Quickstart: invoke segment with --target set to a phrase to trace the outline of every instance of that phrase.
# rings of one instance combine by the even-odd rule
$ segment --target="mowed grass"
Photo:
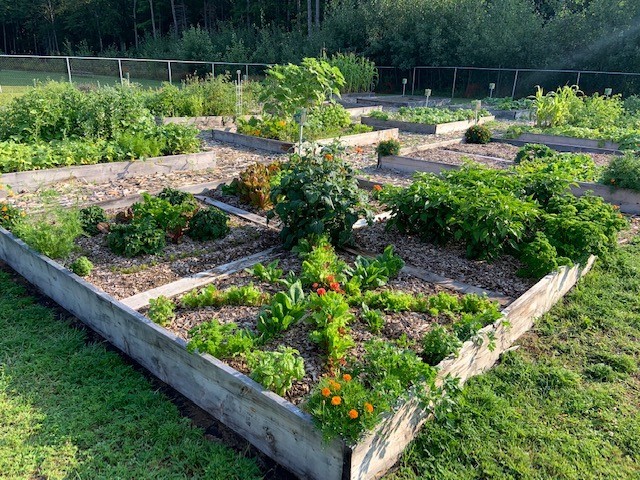
[[[640,377],[638,370],[640,359],[640,245],[631,245],[624,248],[607,260],[600,260],[595,268],[564,301],[538,322],[534,331],[522,339],[523,348],[505,355],[500,365],[489,373],[471,380],[462,391],[458,404],[448,417],[429,423],[405,454],[399,470],[388,477],[396,480],[413,479],[640,479]]]
[[[201,430],[192,427],[188,419],[181,417],[176,407],[162,394],[154,390],[149,381],[124,362],[118,354],[106,350],[103,344],[88,342],[85,332],[72,327],[68,322],[57,317],[55,312],[37,303],[7,272],[0,270],[0,416],[0,479],[26,479],[246,479],[259,478],[259,471],[255,463],[224,446],[206,440]]]

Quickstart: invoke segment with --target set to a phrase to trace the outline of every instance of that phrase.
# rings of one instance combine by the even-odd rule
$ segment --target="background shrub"
[[[491,139],[491,132],[489,128],[483,125],[473,125],[467,129],[465,133],[465,139],[467,143],[478,144],[487,144]]]

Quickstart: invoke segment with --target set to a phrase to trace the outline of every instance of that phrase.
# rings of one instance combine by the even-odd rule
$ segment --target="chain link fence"
[[[590,95],[596,92],[603,93],[605,89],[611,88],[613,93],[627,96],[640,93],[640,73],[626,72],[604,72],[580,70],[526,69],[496,69],[477,67],[437,67],[422,66],[413,68],[411,93],[415,95],[422,95],[426,89],[431,89],[434,96],[455,98],[480,99],[488,96],[522,98],[534,94],[537,86],[541,86],[546,92],[565,85],[577,85],[581,90]],[[490,90],[492,84],[494,89]]]
[[[270,65],[255,63],[208,62],[169,60],[94,57],[53,57],[22,55],[0,55],[0,86],[9,87],[17,87],[32,86],[36,83],[49,80],[66,81],[81,84],[108,84],[128,82],[136,83],[149,87],[157,87],[166,82],[178,85],[190,76],[227,75],[235,79],[238,75],[258,80],[264,77],[265,69]]]

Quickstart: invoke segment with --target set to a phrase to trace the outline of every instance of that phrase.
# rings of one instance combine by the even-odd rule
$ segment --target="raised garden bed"
[[[355,99],[357,104],[368,105],[380,105],[390,107],[410,107],[425,106],[425,99],[418,97],[405,97],[397,95],[391,95],[389,96],[359,96]],[[429,98],[429,106],[443,106],[448,105],[452,100],[448,98]]]
[[[640,214],[640,192],[632,190],[588,182],[577,182],[576,186],[571,187],[572,193],[578,197],[590,192],[602,198],[607,202],[619,206],[621,213],[634,214]],[[450,161],[432,161],[427,159],[404,156],[388,156],[380,157],[379,162],[380,168],[409,173],[420,172],[439,173],[445,170],[458,169],[463,162],[463,155],[457,155],[452,152],[453,156]],[[498,159],[484,159],[476,157],[470,158],[493,168],[505,168],[511,166],[512,162],[505,161]]]
[[[413,122],[409,122],[394,120],[383,120],[371,117],[361,117],[361,123],[378,128],[397,128],[400,130],[425,134],[435,134],[437,135],[466,130],[471,126],[476,124],[475,120],[467,120],[437,124],[425,124]],[[481,124],[489,122],[496,119],[492,116],[479,117],[477,124]]]
[[[186,117],[166,117],[156,119],[164,124],[177,124],[193,126],[201,130],[210,130],[235,125],[237,117],[228,115],[230,116],[208,116]],[[352,119],[356,119],[373,111],[381,111],[383,106],[372,106],[354,107],[346,108]],[[238,118],[249,120],[252,116],[260,119],[260,115],[244,115]]]
[[[118,179],[135,176],[186,171],[202,170],[217,166],[217,154],[212,151],[198,153],[167,156],[131,161],[66,167],[10,173],[0,175],[0,184],[8,185],[17,192],[32,191],[37,190],[44,186],[67,181],[72,179],[87,182],[103,181],[107,179]],[[7,195],[7,190],[0,190],[0,199]]]
[[[0,228],[0,258],[46,294],[156,375],[252,442],[257,447],[301,477],[307,479],[366,479],[378,477],[393,465],[426,419],[424,412],[415,402],[409,401],[381,422],[374,431],[355,445],[347,445],[337,440],[326,443],[307,415],[289,402],[268,391],[241,373],[207,354],[192,354],[187,352],[184,340],[149,321],[146,317],[76,276],[55,262],[35,252],[5,229]],[[458,357],[444,360],[439,366],[439,379],[450,374],[465,380],[490,368],[504,351],[533,324],[533,320],[550,309],[593,264],[593,256],[585,266],[563,267],[557,272],[546,276],[504,310],[500,319],[480,331],[483,338],[492,337],[492,342],[469,341],[464,344]]]
[[[507,143],[518,146],[523,146],[527,144],[543,144],[558,151],[565,152],[586,152],[621,155],[622,153],[619,149],[618,144],[608,141],[587,139],[555,135],[551,135],[527,133],[523,133],[514,139],[498,138],[493,137],[491,141]]]
[[[231,132],[219,130],[212,130],[212,137],[214,140],[266,151],[278,153],[292,153],[297,152],[298,148],[297,144]],[[397,128],[391,128],[387,129],[379,129],[369,132],[333,138],[323,139],[315,141],[314,144],[321,145],[328,145],[337,141],[346,146],[362,146],[375,144],[383,140],[397,139],[399,136],[399,132]],[[303,143],[303,150],[309,147],[309,144]]]

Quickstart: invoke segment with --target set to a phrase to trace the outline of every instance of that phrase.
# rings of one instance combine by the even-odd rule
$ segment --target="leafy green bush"
[[[107,237],[107,243],[109,247],[114,253],[128,257],[133,257],[145,254],[155,255],[161,252],[166,245],[165,232],[162,228],[159,228],[155,221],[150,218],[146,218],[127,224],[113,224]]]
[[[257,162],[249,166],[238,175],[229,186],[223,188],[223,192],[237,195],[243,202],[254,206],[264,210],[272,205],[270,197],[271,185],[276,184],[280,174],[281,168],[281,164],[276,162],[266,165]]]
[[[349,305],[343,295],[334,291],[323,292],[321,288],[315,293],[310,294],[308,305],[312,312],[309,319],[315,328],[310,335],[311,340],[326,349],[330,368],[334,368],[343,362],[347,353],[354,345],[353,339],[349,334],[349,325],[355,317],[350,311]]]
[[[339,95],[340,90],[345,84],[344,77],[338,68],[332,66],[325,61],[312,58],[304,58],[300,65],[289,64],[285,65],[273,65],[266,70],[265,87],[262,98],[266,112],[277,117],[290,118],[298,109],[318,106],[326,100],[327,95],[332,93]]]
[[[65,259],[75,248],[75,239],[82,234],[82,225],[80,221],[78,210],[59,207],[47,208],[42,214],[32,214],[13,224],[13,232],[27,244],[42,254],[55,259]]]
[[[154,222],[159,228],[163,229],[171,235],[176,240],[181,237],[189,222],[198,207],[197,203],[188,201],[174,205],[169,201],[157,196],[152,196],[146,193],[142,193],[143,201],[136,203],[131,207],[133,212],[134,222],[139,222],[147,220]]]
[[[381,311],[377,310],[371,309],[365,304],[367,303],[362,303],[361,308],[362,313],[362,317],[366,324],[370,332],[376,334],[381,332],[385,324],[385,319],[384,315]]]
[[[80,209],[79,214],[80,221],[82,225],[83,230],[87,235],[94,236],[101,232],[98,228],[99,223],[104,223],[108,221],[106,213],[104,209],[98,206],[91,206]]]
[[[358,255],[352,268],[345,272],[354,279],[358,286],[363,289],[367,289],[380,287],[386,284],[390,278],[396,277],[405,264],[403,260],[393,252],[393,246],[388,246],[384,249],[383,254],[379,255],[374,259],[368,259]]]
[[[371,214],[366,205],[366,194],[360,190],[353,169],[344,161],[330,152],[316,156],[293,157],[288,168],[283,174],[280,184],[271,190],[271,199],[275,206],[271,216],[277,215],[284,224],[280,234],[286,248],[291,248],[301,239],[313,234],[318,235],[327,234],[333,244],[344,245],[351,240],[353,225],[361,215],[371,220]]]
[[[487,144],[491,139],[491,130],[487,127],[483,125],[473,125],[467,129],[465,133],[465,139],[467,143],[476,144]]]
[[[269,295],[256,288],[253,284],[243,286],[234,286],[222,291],[218,289],[215,285],[209,285],[203,288],[199,291],[195,289],[183,296],[181,300],[184,307],[188,308],[219,307],[225,305],[248,306],[258,306],[262,305],[269,300]]]
[[[257,264],[250,268],[244,270],[261,280],[271,283],[276,283],[281,279],[283,274],[283,270],[278,268],[279,260],[277,259],[265,266],[261,263]]]
[[[622,156],[618,156],[614,157],[604,171],[600,182],[603,184],[640,191],[640,156],[629,152]]]
[[[250,331],[246,329],[241,329],[234,323],[222,324],[216,319],[212,319],[211,321],[202,323],[189,331],[190,340],[187,346],[188,351],[193,352],[206,353],[220,359],[233,357],[239,355],[248,354],[254,347],[254,338]]]
[[[451,355],[456,355],[461,347],[462,343],[457,336],[447,331],[447,329],[439,325],[437,325],[430,330],[422,339],[422,355],[426,363],[433,366],[437,365],[446,358]]]
[[[214,207],[209,207],[198,210],[189,221],[189,229],[187,233],[193,240],[205,241],[223,238],[231,231],[228,225],[229,217],[226,213],[219,209]]]
[[[490,98],[488,97],[483,99],[482,100],[482,104],[488,106],[497,110],[524,110],[532,108],[533,104],[533,100],[528,98],[518,99],[513,99],[510,97],[494,97]]]
[[[84,277],[90,275],[94,267],[93,263],[85,256],[81,256],[71,263],[69,269],[74,273],[79,276]]]
[[[247,363],[251,371],[251,378],[279,395],[284,396],[292,387],[293,381],[300,380],[305,376],[304,361],[298,351],[292,348],[280,346],[277,351],[256,351],[247,356]]]
[[[553,163],[558,157],[552,157],[552,161],[544,159],[524,162],[512,171],[493,170],[476,164],[468,164],[458,171],[443,172],[439,177],[431,174],[417,174],[412,185],[406,188],[387,189],[384,193],[384,200],[391,208],[393,215],[388,224],[389,228],[396,228],[402,232],[419,235],[423,240],[444,242],[454,239],[465,242],[469,257],[491,258],[504,252],[520,256],[529,268],[522,273],[538,274],[545,268],[554,268],[560,263],[582,261],[590,254],[602,255],[614,246],[616,233],[625,226],[625,221],[617,211],[598,197],[586,196],[577,199],[566,190],[575,175],[572,164]],[[545,266],[536,261],[536,255],[543,255]],[[583,157],[571,157],[579,166]],[[535,239],[536,232],[542,232],[546,236]]]
[[[379,142],[376,147],[376,153],[380,156],[386,156],[397,155],[400,153],[401,145],[399,141],[394,139],[384,140]]]
[[[302,239],[294,250],[298,252],[302,259],[301,276],[301,283],[306,286],[315,285],[316,289],[319,286],[328,286],[337,282],[343,282],[346,278],[345,273],[347,266],[345,262],[339,258],[329,240],[327,235],[310,239]]]
[[[519,164],[523,161],[528,160],[545,159],[553,157],[558,153],[546,145],[542,144],[527,144],[520,148],[514,160],[514,163]]]
[[[161,326],[167,326],[175,317],[175,304],[168,298],[164,296],[160,296],[149,300],[149,306],[148,315],[151,320]]]

